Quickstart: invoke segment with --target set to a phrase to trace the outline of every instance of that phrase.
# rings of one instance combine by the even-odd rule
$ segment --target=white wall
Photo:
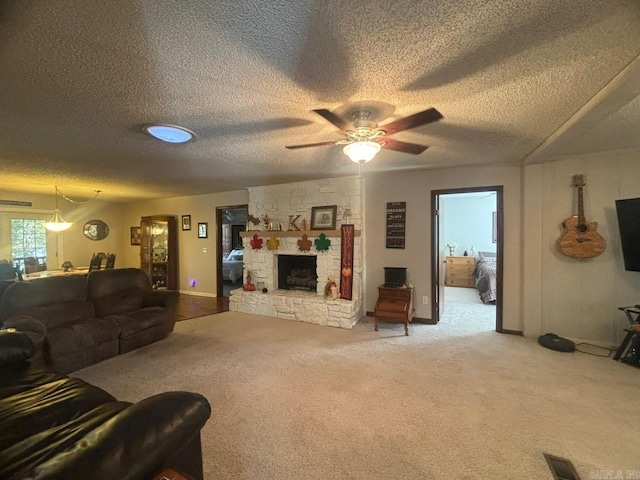
[[[640,157],[636,151],[578,156],[544,164],[525,167],[523,252],[524,324],[525,334],[531,337],[550,332],[573,339],[582,339],[601,342],[607,345],[618,344],[625,324],[624,315],[617,307],[640,303],[640,273],[625,271],[621,252],[615,205],[615,199],[640,197]],[[602,255],[591,259],[575,259],[561,255],[556,248],[556,242],[563,232],[562,221],[577,212],[575,189],[571,184],[574,174],[585,174],[584,208],[587,221],[599,222],[598,231],[607,241],[607,249]]]
[[[521,301],[521,167],[504,166],[500,167],[470,167],[451,169],[366,174],[366,276],[366,310],[373,311],[377,297],[377,287],[384,282],[384,267],[407,267],[408,282],[415,286],[414,297],[417,318],[431,318],[431,304],[424,305],[417,300],[425,296],[431,297],[431,234],[430,215],[431,191],[442,189],[502,185],[504,189],[504,293],[503,328],[509,330],[522,330]],[[406,236],[406,249],[385,249],[385,214],[386,202],[407,201]]]
[[[443,219],[444,243],[451,242],[458,244],[454,255],[463,255],[464,251],[469,251],[473,245],[476,256],[478,251],[496,252],[496,243],[492,243],[493,229],[493,214],[497,209],[497,195],[492,192],[484,192],[480,194],[460,194],[444,195],[440,197],[441,214]],[[444,248],[445,252],[448,256],[448,249]]]
[[[130,246],[129,228],[140,224],[140,218],[144,216],[165,214],[176,216],[178,227],[178,289],[196,294],[215,296],[217,289],[217,273],[216,269],[217,249],[217,240],[216,207],[222,207],[248,204],[248,191],[239,191],[183,197],[170,198],[129,203],[124,205],[123,226],[127,233],[124,249],[124,261],[116,266],[140,267],[140,246]],[[208,239],[202,239],[197,236],[197,222],[208,222]],[[181,215],[191,215],[191,231],[181,231]],[[190,280],[196,280],[196,287],[190,288]]]

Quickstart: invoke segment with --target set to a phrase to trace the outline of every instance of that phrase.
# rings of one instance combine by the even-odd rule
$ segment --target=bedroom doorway
[[[432,244],[431,248],[432,270],[432,322],[453,321],[462,323],[473,322],[474,329],[502,331],[503,205],[503,186],[491,186],[432,191]]]
[[[217,297],[229,297],[231,290],[241,287],[243,276],[243,240],[241,233],[245,231],[246,227],[248,208],[247,204],[234,206],[217,207],[216,212],[218,229],[217,242]]]

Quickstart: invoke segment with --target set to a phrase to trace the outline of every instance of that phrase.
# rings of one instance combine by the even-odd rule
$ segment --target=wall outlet
[[[427,296],[423,296],[422,299],[422,303],[423,305],[427,305],[429,302],[429,297]]]
[[[191,287],[195,287],[196,285],[196,280],[192,280],[191,283]]]

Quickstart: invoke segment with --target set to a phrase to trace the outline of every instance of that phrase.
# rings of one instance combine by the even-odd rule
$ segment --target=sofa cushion
[[[166,323],[166,309],[162,307],[147,307],[125,315],[116,315],[106,318],[114,319],[119,325],[121,333],[121,337],[127,337],[157,325],[161,325]]]
[[[0,368],[0,399],[10,397],[18,393],[32,389],[35,387],[66,378],[64,375],[49,368],[41,365],[35,365],[29,361],[7,365]]]
[[[112,318],[102,318],[90,317],[66,325],[55,329],[49,329],[47,336],[47,344],[49,352],[51,356],[61,356],[69,352],[73,352],[95,346],[118,338],[120,334],[120,328],[117,322]]]
[[[123,291],[119,293],[98,297],[93,299],[94,306],[96,311],[99,316],[104,316],[121,314],[125,314],[142,308],[144,295],[143,293],[134,291],[130,292]]]
[[[93,304],[87,301],[87,278],[83,275],[71,275],[62,277],[52,277],[33,280],[26,282],[18,282],[8,287],[1,301],[2,320],[5,321],[15,315],[23,314],[32,316],[40,321],[49,328],[54,328],[67,322],[72,322],[82,318],[94,316]]]
[[[103,317],[131,312],[138,310],[143,306],[143,301],[146,293],[152,290],[149,279],[143,270],[135,268],[125,268],[96,271],[92,272],[88,275],[87,288],[87,298],[93,302],[97,317]]]
[[[81,415],[105,403],[115,401],[114,397],[97,387],[75,378],[64,378],[59,380],[44,384],[0,400],[0,452],[5,449],[41,431],[60,425]]]
[[[58,454],[72,447],[88,433],[100,426],[130,406],[129,402],[112,402],[101,405],[70,421],[39,432],[9,447],[0,453],[0,478],[6,479],[15,478],[25,478],[29,472],[39,465],[49,460]]]

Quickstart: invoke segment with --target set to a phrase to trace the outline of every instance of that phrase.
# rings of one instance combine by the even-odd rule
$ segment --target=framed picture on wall
[[[182,230],[185,231],[191,230],[191,215],[183,215],[182,218]]]
[[[337,205],[332,206],[312,207],[311,222],[311,230],[334,230],[336,226],[336,221]]]
[[[198,238],[208,238],[208,223],[204,222],[199,222],[198,225]]]
[[[130,227],[131,243],[131,245],[140,245],[141,243],[141,228],[138,226],[132,226],[134,227]]]

